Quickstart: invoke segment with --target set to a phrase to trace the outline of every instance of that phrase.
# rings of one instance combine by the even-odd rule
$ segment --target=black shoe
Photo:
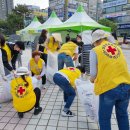
[[[19,118],[23,118],[24,114],[20,112],[18,112],[18,116]]]
[[[42,107],[37,107],[39,108],[35,108],[34,113],[34,115],[38,115],[42,110]]]

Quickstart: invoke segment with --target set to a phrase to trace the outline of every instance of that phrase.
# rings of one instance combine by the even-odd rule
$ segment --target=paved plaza
[[[71,108],[72,111],[76,113],[76,115],[77,116],[68,118],[69,117],[62,117],[61,114],[63,106],[63,93],[59,91],[59,90],[58,86],[53,85],[49,82],[46,84],[47,88],[46,90],[42,90],[41,103],[43,110],[38,116],[34,116],[33,113],[33,109],[32,111],[25,114],[23,119],[19,119],[16,112],[13,108],[12,106],[12,102],[10,102],[2,104],[2,108],[0,110],[0,129],[3,130],[49,130],[99,130],[99,128],[98,124],[94,122],[87,117],[82,105],[81,104],[79,99],[78,96],[76,97],[74,102]],[[28,62],[31,56],[31,52],[30,50],[26,50],[28,51],[24,52],[22,58],[24,62],[24,66],[25,64],[27,67],[27,62]],[[111,122],[112,120],[112,130],[118,130],[117,125],[116,118],[115,120],[115,115],[113,112]],[[129,67],[129,72],[130,70],[130,50],[123,50],[125,55],[126,56]]]

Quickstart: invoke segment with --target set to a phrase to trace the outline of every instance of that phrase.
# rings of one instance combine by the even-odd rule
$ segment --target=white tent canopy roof
[[[37,18],[36,16],[35,16],[32,22],[25,28],[17,32],[19,34],[24,33],[28,33],[29,30],[33,30],[39,27],[41,24]]]
[[[52,26],[59,25],[63,24],[63,22],[59,19],[54,11],[51,13],[51,15],[47,21],[40,26],[39,25],[38,30],[45,29],[46,29]]]

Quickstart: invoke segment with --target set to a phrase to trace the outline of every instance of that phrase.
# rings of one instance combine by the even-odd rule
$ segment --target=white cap
[[[16,71],[16,75],[20,76],[23,75],[28,75],[29,73],[29,71],[27,67],[19,67]]]
[[[101,39],[109,37],[108,36],[108,35],[105,31],[101,30],[96,30],[96,31],[92,33],[92,44],[93,44],[97,41]]]
[[[60,33],[53,33],[52,35],[55,39],[56,40],[60,42],[62,42],[62,38]]]

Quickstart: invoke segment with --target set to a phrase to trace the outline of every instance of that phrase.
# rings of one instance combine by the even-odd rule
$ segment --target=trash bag
[[[13,78],[12,74],[10,74],[6,76],[5,79],[7,80],[4,80],[0,75],[0,103],[8,102],[12,100],[12,96],[10,92],[11,87],[10,86],[11,81],[14,77]]]
[[[89,80],[85,81],[79,79],[77,80],[76,81],[76,85],[79,98],[81,102],[81,104],[83,104],[85,111],[88,117],[89,116],[93,121],[98,122],[98,118],[99,102],[99,96],[96,96],[94,93],[94,86]]]
[[[42,87],[42,80],[37,80],[36,76],[33,76],[32,78],[32,82],[34,89],[38,87],[40,90]]]
[[[48,52],[47,66],[47,69],[46,74],[47,78],[50,82],[54,84],[53,79],[54,74],[58,71],[58,63],[57,56],[58,58],[58,53],[54,52],[56,53]]]

